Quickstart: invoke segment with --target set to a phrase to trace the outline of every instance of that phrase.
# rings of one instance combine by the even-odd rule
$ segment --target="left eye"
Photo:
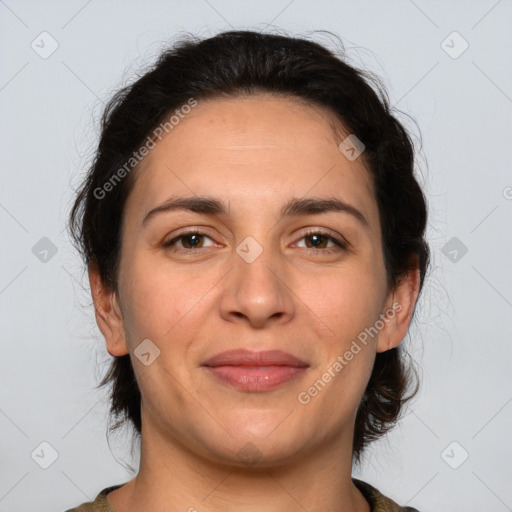
[[[300,240],[306,240],[305,244],[307,249],[314,251],[329,252],[336,248],[345,249],[346,245],[332,236],[327,233],[321,232],[309,232],[303,236]],[[330,242],[331,244],[330,248],[325,245]],[[311,242],[307,242],[308,239]]]

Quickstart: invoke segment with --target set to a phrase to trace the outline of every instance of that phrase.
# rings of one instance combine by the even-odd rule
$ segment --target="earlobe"
[[[128,353],[125,334],[123,319],[116,292],[104,284],[101,278],[99,268],[96,262],[91,261],[88,271],[92,297],[94,304],[96,321],[99,328],[105,339],[107,350],[111,356],[121,356]]]
[[[384,352],[398,346],[402,342],[406,335],[413,317],[414,310],[419,293],[420,283],[420,277],[419,268],[417,267],[410,270],[393,291],[386,303],[386,307],[383,313],[385,315],[384,326],[380,332],[377,344],[377,352]]]

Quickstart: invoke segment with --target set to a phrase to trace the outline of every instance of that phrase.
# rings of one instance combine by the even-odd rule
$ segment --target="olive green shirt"
[[[351,479],[361,492],[370,505],[370,512],[420,512],[416,509],[411,507],[402,507],[389,498],[380,493],[376,488],[365,482],[354,478]],[[67,512],[117,512],[107,499],[107,494],[112,491],[120,487],[125,484],[119,484],[103,489],[97,496],[94,502],[90,502],[84,503],[77,507],[66,511]]]

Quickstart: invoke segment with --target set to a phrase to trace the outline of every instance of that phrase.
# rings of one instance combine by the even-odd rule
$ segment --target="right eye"
[[[177,244],[181,243],[181,247],[178,246],[177,250],[186,251],[194,251],[203,248],[204,239],[207,238],[211,240],[209,236],[196,230],[181,233],[177,236],[163,243],[163,248],[171,248]]]

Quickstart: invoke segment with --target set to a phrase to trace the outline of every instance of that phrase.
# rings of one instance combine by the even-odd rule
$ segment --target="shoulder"
[[[70,509],[64,512],[116,512],[112,506],[107,499],[107,494],[116,489],[120,487],[125,484],[118,484],[103,489],[98,494],[93,502],[85,502],[77,507]]]
[[[371,512],[420,512],[416,509],[411,507],[404,507],[400,506],[395,502],[381,493],[381,492],[371,485],[364,481],[352,478],[353,482],[361,492],[369,503],[371,508]]]

